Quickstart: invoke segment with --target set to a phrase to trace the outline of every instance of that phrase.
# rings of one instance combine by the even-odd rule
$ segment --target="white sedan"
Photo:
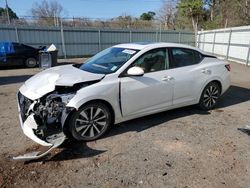
[[[86,63],[77,65],[67,65],[55,67],[41,72],[26,81],[17,94],[21,125],[25,134],[39,144],[46,146],[53,146],[58,138],[66,135],[77,140],[89,141],[101,137],[109,128],[113,124],[159,112],[189,105],[198,104],[203,110],[210,110],[215,106],[219,98],[230,86],[230,65],[226,62],[203,52],[196,48],[185,45],[170,43],[133,43],[129,44],[121,44],[108,48],[89,59]]]

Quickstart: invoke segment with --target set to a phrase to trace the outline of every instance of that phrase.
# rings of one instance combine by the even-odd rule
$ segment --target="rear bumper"
[[[224,76],[223,78],[222,85],[222,89],[221,94],[225,93],[229,88],[231,84],[231,78],[230,73],[227,72]]]

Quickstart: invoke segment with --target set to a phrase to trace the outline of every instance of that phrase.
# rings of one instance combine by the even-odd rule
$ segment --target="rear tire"
[[[28,58],[27,60],[26,58],[25,65],[27,68],[33,68],[37,66],[37,60],[34,58]]]
[[[77,111],[73,113],[70,119],[69,126],[69,130],[73,138],[79,141],[90,141],[95,140],[101,137],[109,128],[112,123],[112,119],[110,111],[108,107],[104,104],[100,102],[95,102],[97,103],[91,103],[87,104],[82,107]]]
[[[207,111],[213,109],[216,105],[221,94],[221,89],[219,84],[215,82],[210,82],[204,89],[201,95],[199,103],[199,107],[203,110]]]

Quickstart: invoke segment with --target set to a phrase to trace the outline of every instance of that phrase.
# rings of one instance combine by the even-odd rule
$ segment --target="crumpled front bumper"
[[[17,98],[18,109],[20,124],[24,134],[31,139],[40,145],[49,147],[49,148],[46,152],[42,153],[38,152],[33,152],[19,156],[15,157],[13,157],[13,159],[18,160],[33,160],[38,159],[48,154],[52,149],[57,147],[61,145],[64,141],[66,138],[62,130],[61,133],[58,134],[57,133],[55,138],[50,140],[50,142],[41,139],[35,134],[34,129],[35,131],[38,127],[38,125],[36,122],[34,118],[34,114],[31,113],[24,121],[24,113],[25,113],[21,107],[22,104],[20,103],[26,98],[19,92],[18,91]]]
[[[24,97],[20,92],[17,94],[17,99],[18,109],[20,124],[23,131],[25,135],[37,143],[44,146],[50,146],[54,145],[51,143],[45,142],[47,141],[42,140],[39,138],[34,134],[34,130],[37,129],[38,126],[34,118],[34,114],[29,115],[24,122],[24,119],[23,121],[24,113],[23,109],[21,112],[21,101],[25,99],[21,99],[21,97],[25,98]]]
[[[25,121],[24,123],[20,122],[21,124],[22,129],[25,135],[37,143],[44,146],[51,146],[54,144],[50,143],[46,142],[47,141],[42,140],[35,135],[33,129],[37,129],[37,125],[38,126],[35,121],[34,116],[32,113]]]

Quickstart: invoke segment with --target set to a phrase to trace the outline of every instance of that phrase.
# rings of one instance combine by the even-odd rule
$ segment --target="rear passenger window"
[[[170,65],[170,68],[175,68],[187,66],[197,64],[201,61],[203,57],[202,56],[200,53],[194,50],[182,48],[173,48],[172,51],[172,61]]]

